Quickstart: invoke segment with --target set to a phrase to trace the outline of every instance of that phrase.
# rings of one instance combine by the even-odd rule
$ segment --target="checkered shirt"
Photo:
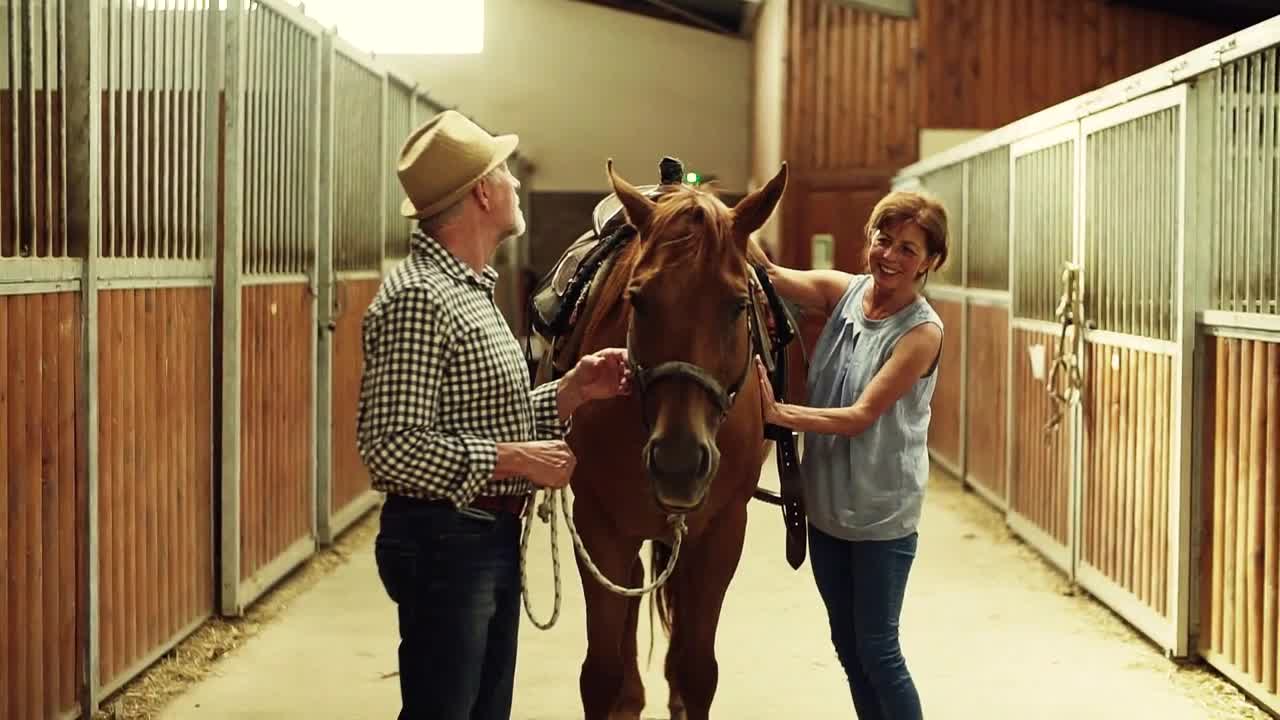
[[[427,499],[447,499],[462,508],[478,495],[517,495],[533,490],[526,478],[493,479],[497,443],[562,438],[564,428],[557,414],[555,382],[532,389],[524,354],[492,297],[498,273],[488,266],[479,274],[429,237],[417,231],[411,242],[411,253],[383,281],[363,320],[364,365],[358,414],[358,447],[376,490]]]

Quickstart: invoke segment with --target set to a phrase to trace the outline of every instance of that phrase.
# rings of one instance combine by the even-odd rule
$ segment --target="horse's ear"
[[[607,162],[607,173],[615,194],[619,199],[625,211],[629,222],[639,230],[643,235],[648,226],[655,207],[655,203],[626,181],[615,174],[611,157]]]
[[[733,221],[735,234],[743,241],[765,224],[774,211],[784,192],[788,176],[787,164],[783,162],[779,172],[762,188],[744,197],[733,209]]]

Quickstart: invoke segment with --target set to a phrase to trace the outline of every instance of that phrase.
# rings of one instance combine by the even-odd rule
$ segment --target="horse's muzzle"
[[[645,466],[652,483],[657,503],[667,512],[689,512],[698,508],[705,498],[718,461],[718,451],[708,443],[692,439],[654,438],[645,447]]]

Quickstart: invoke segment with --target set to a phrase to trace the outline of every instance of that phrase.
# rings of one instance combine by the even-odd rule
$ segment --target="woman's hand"
[[[761,405],[764,422],[768,424],[778,424],[780,418],[779,409],[766,368],[757,355],[755,362],[760,390]]]

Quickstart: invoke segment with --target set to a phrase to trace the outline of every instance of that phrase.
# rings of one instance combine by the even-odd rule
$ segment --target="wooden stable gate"
[[[87,461],[97,509],[91,534],[92,582],[97,662],[91,675],[95,696],[111,694],[213,614],[214,567],[213,338],[218,126],[209,119],[216,116],[220,37],[215,15],[194,1],[161,8],[122,0],[101,1],[98,54],[101,107],[97,253],[90,256],[96,303],[90,307],[88,349],[96,366],[89,407],[98,430]]]
[[[1224,64],[1204,78],[1209,97],[1200,110],[1202,146],[1215,149],[1197,156],[1196,172],[1213,179],[1212,190],[1199,198],[1198,214],[1208,220],[1199,228],[1213,255],[1204,267],[1211,280],[1210,296],[1200,319],[1204,333],[1202,348],[1200,434],[1204,450],[1200,460],[1199,611],[1192,621],[1198,622],[1199,652],[1219,670],[1280,713],[1280,333],[1280,47],[1279,36],[1269,48]]]
[[[318,117],[322,28],[293,9],[273,1],[229,2],[225,23],[227,53],[225,87],[229,131],[224,139],[225,187],[224,242],[221,260],[222,503],[238,511],[222,513],[222,557],[221,610],[237,615],[260,594],[313,553],[316,545],[314,416],[316,369],[317,210],[320,125]]]
[[[924,289],[945,327],[938,386],[933,400],[929,442],[932,459],[965,482],[995,506],[1004,508],[1007,494],[1006,481],[1005,373],[1008,343],[1009,304],[1009,271],[1006,255],[1009,229],[1008,184],[1008,148],[998,148],[923,176],[919,185],[939,198],[947,209],[951,243],[949,260]]]
[[[1181,85],[1016,142],[1011,149],[1012,229],[1010,238],[1015,310],[1010,337],[1010,526],[1067,573],[1169,651],[1180,656],[1187,652],[1190,554],[1190,484],[1194,313],[1187,310],[1197,287],[1186,278],[1184,157],[1188,146],[1187,86]]]
[[[387,146],[394,131],[401,140],[408,132],[408,95],[390,95],[387,74],[341,39],[330,35],[325,38],[321,112],[323,137],[321,191],[330,201],[323,210],[319,270],[321,326],[319,356],[319,453],[329,461],[321,464],[318,478],[317,524],[320,540],[327,543],[377,503],[379,496],[371,490],[369,476],[357,451],[356,428],[363,356],[361,321],[380,284],[388,227],[393,223],[386,212],[393,196],[387,170]],[[394,122],[384,120],[393,105],[397,111]]]

